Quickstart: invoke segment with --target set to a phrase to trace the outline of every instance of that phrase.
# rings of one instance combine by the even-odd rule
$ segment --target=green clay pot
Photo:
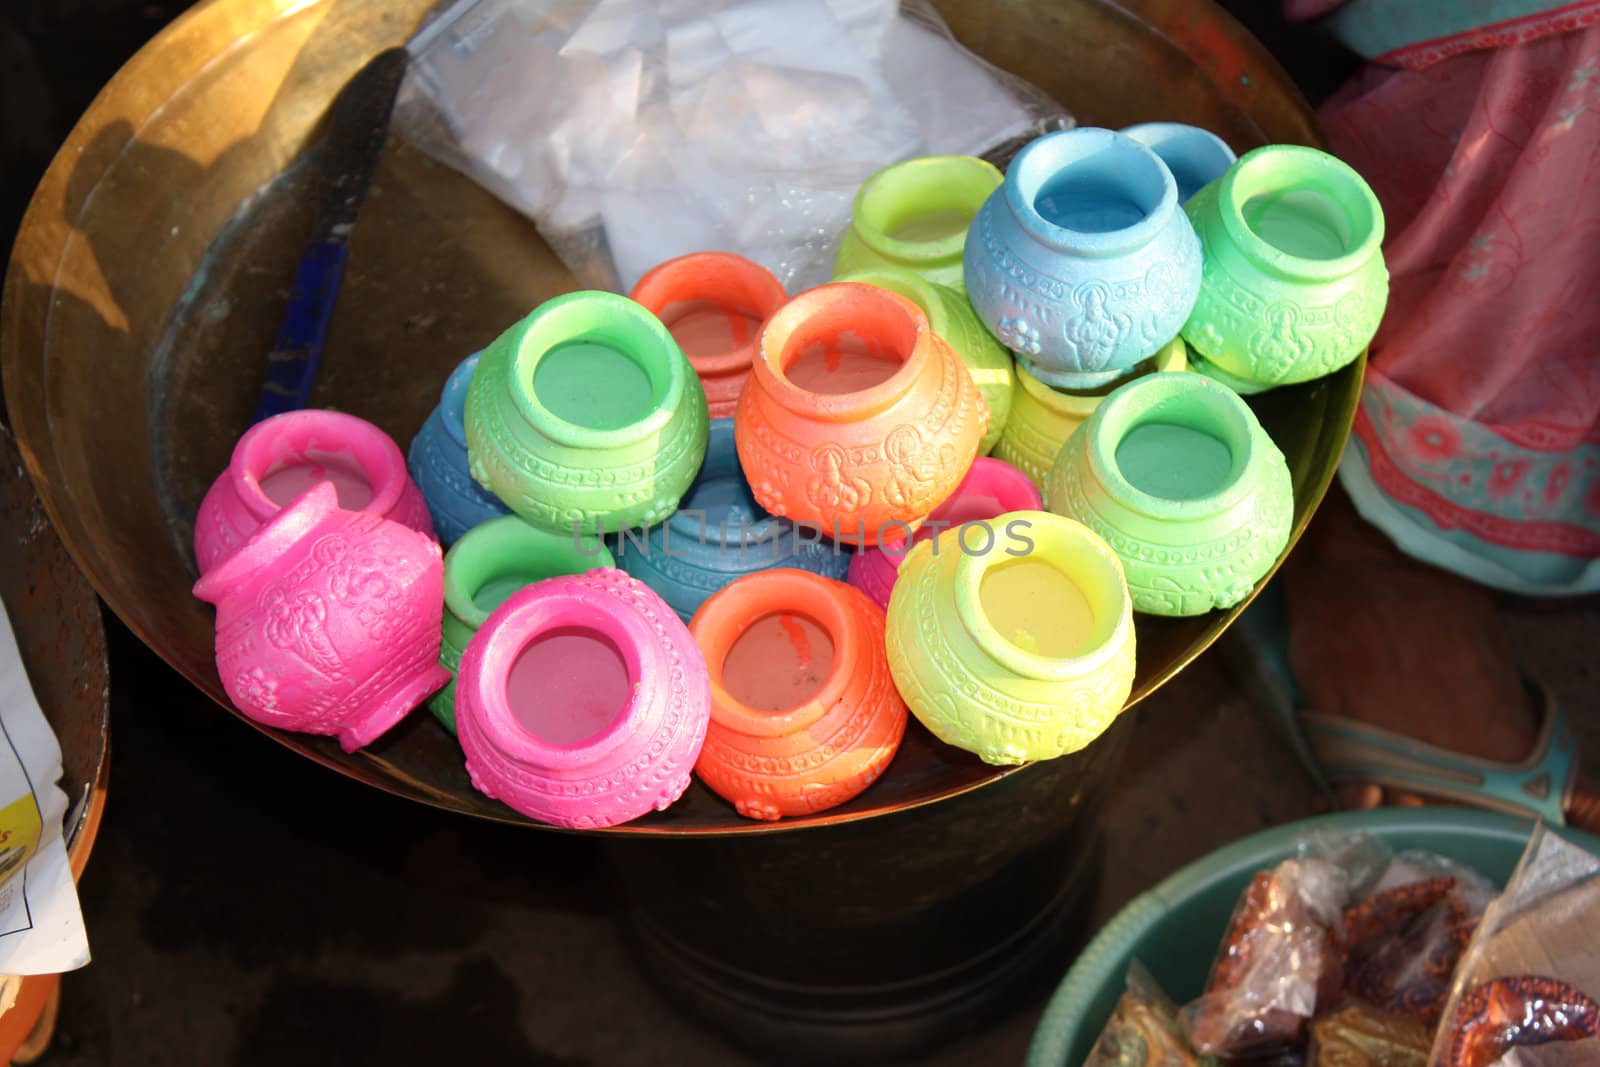
[[[444,558],[444,608],[440,663],[451,672],[452,681],[428,701],[430,711],[453,735],[456,731],[455,708],[456,673],[466,646],[494,609],[522,587],[549,578],[582,573],[594,568],[615,566],[613,556],[597,538],[562,534],[533,527],[517,516],[502,516],[474,526],[449,549]]]
[[[939,738],[992,764],[1012,764],[1054,757],[1079,750],[1099,736],[1121,711],[1131,690],[1135,666],[1135,640],[1130,601],[1120,562],[1103,540],[1082,524],[1043,512],[1019,510],[917,544],[902,563],[891,597],[887,618],[887,645],[893,681],[913,713]]]
[[[1288,543],[1293,507],[1291,479],[1284,457],[1247,406],[1234,392],[1200,375],[1162,373],[1136,380],[1112,392],[1064,446],[1045,487],[1048,508],[1092,527],[1122,558],[1136,611],[1153,615],[1190,616],[1238,604],[1272,570]]]
[[[1388,274],[1381,252],[1385,224],[1378,200],[1360,175],[1342,161],[1312,148],[1273,144],[1248,153],[1220,178],[1204,187],[1184,206],[1203,244],[1202,292],[1181,334],[1199,357],[1195,367],[1244,393],[1320,378],[1355,360],[1373,339],[1387,304]]]
[[[987,404],[990,414],[989,429],[980,442],[979,455],[988,455],[997,443],[1011,412],[1017,377],[1011,353],[989,333],[962,292],[931,282],[907,270],[890,268],[856,272],[838,277],[835,281],[868,284],[899,293],[920,307],[927,317],[932,331],[948,343],[967,368]]]
[[[1043,491],[1056,459],[1067,439],[1093,412],[1110,390],[1088,393],[1071,393],[1056,389],[1035,377],[1020,364],[1015,368],[1020,387],[1016,390],[1010,417],[993,451],[994,456],[1022,470]],[[1182,372],[1187,366],[1186,347],[1181,339],[1176,338],[1153,356],[1155,372]]]
[[[853,202],[851,227],[842,237],[834,268],[834,280],[842,280],[842,275],[887,267],[909,270],[934,283],[965,292],[963,254],[968,225],[988,197],[1004,181],[1002,173],[991,164],[977,157],[949,155],[924,157],[896,163],[875,173],[861,186]]]
[[[470,468],[475,479],[528,522],[569,536],[651,525],[672,514],[703,461],[708,433],[707,401],[694,370],[661,320],[633,301],[609,292],[575,292],[549,300],[500,336],[483,352],[466,397],[465,420]]]

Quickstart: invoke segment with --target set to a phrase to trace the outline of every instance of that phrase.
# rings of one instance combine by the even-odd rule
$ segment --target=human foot
[[[1378,531],[1360,519],[1342,492],[1334,489],[1284,570],[1290,622],[1290,662],[1308,709],[1390,731],[1450,752],[1506,765],[1532,754],[1540,734],[1540,709],[1516,665],[1488,590],[1403,555]],[[1350,807],[1422,804],[1422,796],[1367,783],[1341,784],[1340,803]],[[1600,831],[1600,792],[1581,783],[1567,816],[1571,824]]]

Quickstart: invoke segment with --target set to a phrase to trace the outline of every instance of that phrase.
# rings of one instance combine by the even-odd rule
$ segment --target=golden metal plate
[[[248,421],[311,219],[305,165],[329,101],[374,53],[406,40],[431,14],[428,0],[210,0],[187,13],[136,55],[96,99],[52,164],[33,200],[8,267],[0,325],[5,394],[26,467],[72,555],[119,617],[175,669],[226,707],[212,657],[212,609],[191,597],[191,519]],[[352,240],[351,261],[312,402],[366,416],[405,444],[421,424],[449,368],[541,301],[576,286],[530,224],[469,181],[391,139]],[[1042,86],[1085,123],[1112,127],[1164,118],[1213,128],[1240,150],[1271,141],[1319,144],[1312,114],[1290,81],[1244,30],[1208,0],[945,0],[939,4],[956,36],[987,59]],[[698,784],[672,809],[610,832],[621,834],[755,834],[837,823],[936,802],[1030,769],[993,769],[913,728],[891,771],[856,801],[826,814],[772,826],[747,822]],[[356,779],[412,799],[489,819],[526,821],[471,789],[455,742],[422,712],[367,750],[347,756],[330,740],[264,730],[282,744]],[[1297,538],[1332,477],[1353,416],[1363,366],[1358,363],[1323,381],[1270,393],[1253,403],[1293,470]],[[1136,702],[1169,679],[1217,638],[1237,611],[1186,620],[1140,619]]]

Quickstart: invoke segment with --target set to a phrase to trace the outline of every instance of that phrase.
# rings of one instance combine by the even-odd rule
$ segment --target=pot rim
[[[520,415],[542,435],[557,444],[581,450],[600,450],[626,446],[663,431],[686,402],[691,368],[672,335],[658,318],[635,302],[617,294],[596,290],[579,290],[547,300],[493,343],[511,345],[507,370],[512,401]],[[598,429],[573,423],[550,411],[539,399],[533,383],[540,359],[561,346],[584,342],[602,345],[633,361],[651,382],[651,409],[639,419],[616,429]]]
[[[1162,149],[1169,145],[1183,145],[1186,151],[1191,150],[1204,157],[1203,164],[1215,167],[1218,178],[1237,161],[1237,155],[1229,144],[1215,133],[1202,127],[1170,121],[1154,121],[1127,126],[1120,131],[1123,135],[1134,139],[1152,150],[1172,171],[1172,163]]]
[[[955,563],[954,594],[957,615],[968,634],[983,652],[1013,674],[1042,681],[1067,681],[1102,669],[1117,653],[1123,641],[1132,638],[1132,601],[1120,560],[1105,541],[1078,521],[1041,510],[1008,512],[990,521],[1004,530],[1014,521],[1027,521],[1030,535],[1037,538],[1033,552],[1021,555],[999,550],[998,536],[990,550],[979,554],[960,553]],[[1046,541],[1060,548],[1073,548],[1073,570],[1041,557],[1041,561],[1062,571],[1080,590],[1091,605],[1096,621],[1098,639],[1088,651],[1073,657],[1051,657],[1024,650],[1000,633],[988,618],[981,601],[981,580],[991,568],[1027,557],[1047,548]],[[1093,572],[1087,576],[1112,596],[1094,598],[1078,577],[1086,566]],[[1105,623],[1106,615],[1113,615],[1115,622]]]
[[[550,577],[564,577],[596,568],[615,566],[608,548],[595,535],[580,535],[576,531],[569,537],[533,526],[514,513],[487,520],[471,528],[449,548],[444,557],[444,602],[449,613],[474,631],[482,628],[492,613],[476,605],[474,596],[486,583],[499,578],[516,576],[553,556],[570,557],[565,560],[579,565],[573,570],[546,575]],[[527,585],[547,579],[531,579]]]
[[[948,204],[932,210],[956,210],[972,219],[991,194],[1004,182],[1004,176],[994,165],[978,157],[962,155],[932,155],[909,159],[884,167],[869,177],[859,188],[852,202],[851,225],[854,232],[869,249],[895,262],[929,266],[945,260],[958,259],[964,251],[967,229],[930,240],[906,240],[890,236],[893,228],[878,221],[893,211],[893,205],[906,196],[948,197]]]
[[[1155,519],[1174,521],[1205,518],[1231,509],[1256,491],[1264,453],[1256,439],[1260,427],[1249,407],[1229,389],[1202,375],[1190,373],[1151,374],[1131,382],[1106,397],[1083,427],[1088,464],[1093,475],[1117,503]],[[1205,496],[1183,499],[1164,498],[1135,487],[1115,463],[1116,450],[1130,431],[1149,422],[1175,423],[1222,441],[1230,450],[1231,462],[1226,482]]]
[[[227,473],[232,488],[244,507],[259,521],[266,521],[283,509],[261,488],[261,480],[271,473],[275,460],[313,450],[348,456],[359,468],[373,493],[366,505],[350,511],[387,517],[396,507],[410,478],[400,447],[379,427],[354,415],[329,409],[307,408],[284,412],[263,420],[248,428],[235,445]],[[277,447],[287,435],[291,448]]]
[[[1266,145],[1248,152],[1219,180],[1215,203],[1224,231],[1249,262],[1272,275],[1292,280],[1335,281],[1353,274],[1380,252],[1386,227],[1382,208],[1371,188],[1352,167],[1328,153],[1298,145]],[[1307,258],[1284,251],[1255,233],[1242,213],[1247,202],[1270,191],[1312,190],[1342,209],[1352,229],[1348,252],[1329,258]]]
[[[781,282],[765,266],[733,252],[704,251],[685,254],[662,262],[642,276],[628,296],[670,328],[661,313],[671,304],[688,301],[702,301],[754,315],[759,321],[751,341],[722,353],[700,356],[684,353],[697,375],[702,377],[738,374],[747,370],[754,360],[762,326],[789,298]]]
[[[793,736],[814,726],[840,701],[850,680],[856,675],[862,653],[855,610],[844,601],[848,595],[866,596],[848,584],[796,568],[776,568],[744,574],[705,600],[688,626],[705,657],[711,690],[711,719],[715,725],[749,737],[776,738]],[[826,631],[834,648],[834,664],[823,684],[802,703],[784,711],[770,712],[753,709],[731,695],[723,684],[723,664],[734,643],[757,621],[782,613],[804,615]],[[749,601],[755,596],[760,598],[753,608]]]
[[[483,743],[515,762],[545,772],[572,772],[592,768],[613,754],[624,742],[640,733],[641,713],[647,713],[652,695],[644,683],[645,663],[659,637],[634,607],[586,582],[579,575],[551,578],[519,590],[492,613],[471,643],[478,646],[479,677],[457,680],[469,686],[474,723]],[[633,696],[602,730],[573,744],[559,744],[543,739],[516,719],[505,687],[513,664],[535,640],[554,629],[588,630],[611,644],[623,658]],[[463,703],[457,695],[458,734]],[[496,664],[492,672],[482,669],[488,663]]]
[[[888,266],[881,266],[849,272],[834,279],[835,283],[852,283],[868,285],[896,293],[908,300],[922,311],[932,332],[949,343],[948,330],[951,321],[941,290],[945,288],[908,269]]]
[[[1144,144],[1114,131],[1097,127],[1078,127],[1046,134],[1025,146],[1011,162],[1003,189],[1005,203],[1027,236],[1055,251],[1082,258],[1107,258],[1136,251],[1158,238],[1178,210],[1176,182],[1166,165]],[[1102,232],[1078,231],[1046,220],[1035,202],[1052,179],[1070,165],[1110,154],[1119,178],[1142,183],[1144,217],[1129,226]]]
[[[193,596],[216,605],[230,592],[244,588],[258,570],[284,555],[292,546],[316,531],[325,519],[340,512],[336,489],[331,482],[319,481],[308,487],[255,530],[242,546],[213,565],[193,586]]]
[[[833,422],[853,422],[879,414],[905,396],[937,355],[934,336],[922,311],[911,301],[893,291],[859,283],[827,283],[794,296],[763,327],[753,371],[764,391],[783,407],[802,416]],[[859,391],[835,394],[816,393],[794,384],[787,375],[783,360],[795,331],[818,315],[837,321],[858,321],[865,309],[874,305],[885,316],[903,315],[913,334],[900,366],[886,379]]]

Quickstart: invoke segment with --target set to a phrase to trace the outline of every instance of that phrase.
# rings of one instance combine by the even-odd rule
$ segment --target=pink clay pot
[[[440,547],[428,536],[375,514],[341,510],[334,485],[324,482],[314,485],[255,532],[237,551],[210,570],[194,587],[196,597],[216,605],[216,662],[226,693],[244,715],[264,725],[301,732],[335,735],[347,753],[368,745],[451,679],[439,662],[443,597],[443,565]]]
[[[235,447],[228,467],[211,486],[201,504],[195,522],[194,545],[199,572],[203,575],[246,541],[261,526],[312,484],[326,480],[336,485],[341,508],[390,519],[433,537],[434,530],[423,496],[410,477],[401,450],[389,436],[368,421],[341,412],[309,409],[287,412],[261,421],[242,434]]]
[[[466,647],[457,676],[456,724],[471,781],[481,792],[534,819],[569,828],[606,828],[670,806],[687,789],[710,722],[710,692],[706,664],[684,623],[654,591],[617,569],[600,568],[581,575],[550,578],[522,588],[493,612]]]
[[[847,575],[848,582],[865,593],[886,610],[901,565],[911,546],[964,523],[989,520],[1012,511],[1036,511],[1044,509],[1040,491],[1027,475],[1012,465],[991,457],[978,457],[954,493],[934,511],[908,542],[902,538],[898,546],[882,546],[859,551],[852,556]],[[939,548],[960,551],[955,532],[940,540]]]

